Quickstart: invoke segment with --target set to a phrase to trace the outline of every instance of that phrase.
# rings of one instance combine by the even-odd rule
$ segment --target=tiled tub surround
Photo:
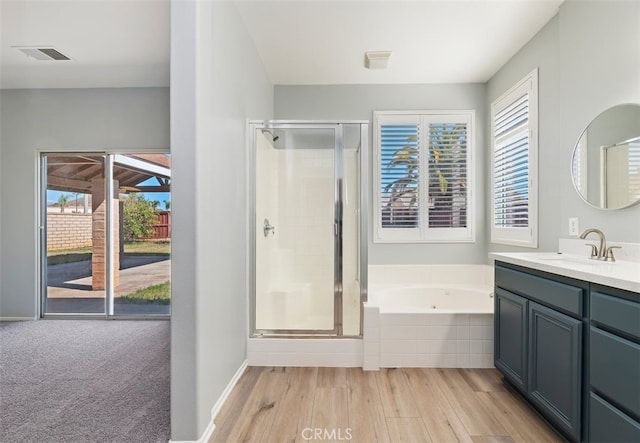
[[[490,296],[493,286],[493,267],[481,265],[371,265],[369,269],[369,301],[364,305],[363,356],[363,368],[368,371],[388,367],[469,367],[478,368],[493,367],[493,300]],[[465,297],[470,303],[458,303]],[[434,298],[428,297],[435,292],[439,294]]]

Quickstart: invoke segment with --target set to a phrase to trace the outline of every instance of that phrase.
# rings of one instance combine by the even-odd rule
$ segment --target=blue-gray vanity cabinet
[[[495,267],[494,356],[495,366],[504,374],[505,380],[522,392],[525,398],[532,404],[560,431],[571,440],[582,441],[583,391],[583,326],[588,283],[530,270],[516,266],[497,262]]]
[[[593,442],[640,442],[640,298],[637,294],[593,285],[590,296],[591,309],[589,339],[590,398],[589,403],[589,440]]]

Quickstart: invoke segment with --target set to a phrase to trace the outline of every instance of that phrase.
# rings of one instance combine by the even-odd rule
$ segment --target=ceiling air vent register
[[[25,54],[28,57],[33,58],[40,61],[62,61],[71,60],[71,58],[62,53],[53,47],[49,46],[15,46],[13,47]]]

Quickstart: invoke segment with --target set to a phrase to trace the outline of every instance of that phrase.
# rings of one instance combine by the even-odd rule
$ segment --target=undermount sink
[[[560,263],[570,263],[590,265],[611,265],[616,263],[612,261],[607,261],[594,259],[571,256],[560,254],[556,254],[543,257],[539,257],[540,260],[547,261],[552,261]]]
[[[572,253],[537,252],[491,253],[490,257],[497,262],[502,262],[576,279],[629,291],[640,294],[640,261],[627,260],[609,261],[590,259],[587,254]]]

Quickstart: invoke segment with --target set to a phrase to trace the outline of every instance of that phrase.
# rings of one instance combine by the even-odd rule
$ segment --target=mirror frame
[[[580,199],[593,208],[605,211],[613,211],[625,209],[636,205],[640,203],[640,197],[626,205],[612,208],[603,207],[592,203],[580,192],[578,184],[576,182],[573,172],[573,168],[575,157],[581,141],[583,137],[588,130],[592,123],[602,115],[612,109],[622,106],[634,106],[640,109],[640,104],[636,103],[628,102],[626,103],[621,103],[610,107],[597,114],[586,126],[580,133],[579,137],[574,145],[569,166],[569,171],[573,187],[576,193],[580,198]],[[639,132],[638,136],[640,136]]]

